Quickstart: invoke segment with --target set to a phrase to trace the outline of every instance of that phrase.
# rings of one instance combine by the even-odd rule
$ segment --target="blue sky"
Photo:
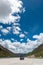
[[[25,0],[21,0],[23,1],[23,5],[25,7],[26,11],[23,13],[19,14],[21,17],[19,24],[20,22],[20,29],[21,27],[23,34],[25,30],[27,33],[28,31],[28,33],[27,37],[33,40],[32,36],[38,34],[42,33],[43,31],[42,27],[43,29],[43,1],[41,0],[28,0],[30,1],[26,0],[24,1]],[[13,26],[10,24],[11,25],[7,24],[2,24],[0,22],[0,25],[2,25],[4,28],[8,26]],[[9,34],[7,36],[1,36],[3,37],[2,38],[6,38],[4,39],[8,38],[9,37],[6,37],[9,36],[10,39],[11,37],[10,38]],[[18,34],[17,36],[15,35],[13,35],[15,39],[15,36],[16,36],[16,39],[18,39],[18,42],[19,40],[18,36],[19,38]],[[2,34],[1,31],[0,33]],[[12,34],[10,35],[12,36]],[[14,15],[15,15],[15,14],[14,13]],[[1,38],[1,37],[0,37],[0,38]]]
[[[40,45],[41,44],[43,44],[43,0],[9,0],[3,1],[5,0],[0,0],[0,44],[4,46],[4,47],[8,49],[14,53],[26,53],[30,52]]]
[[[23,0],[25,8],[26,8],[26,11],[23,16],[23,13],[20,21],[20,22],[22,30],[24,30],[28,32],[29,33],[28,36],[31,40],[32,38],[32,36],[36,34],[41,34],[39,33],[43,32],[43,0],[28,0],[30,1],[26,0],[25,1]],[[23,21],[23,22],[22,23],[22,21]]]

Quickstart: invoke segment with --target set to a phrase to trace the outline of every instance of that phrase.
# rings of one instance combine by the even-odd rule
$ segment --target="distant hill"
[[[7,49],[0,45],[0,57],[17,57],[18,55],[13,53]]]
[[[27,56],[32,57],[43,57],[43,44],[41,45],[37,48],[32,51],[32,52],[27,54]]]

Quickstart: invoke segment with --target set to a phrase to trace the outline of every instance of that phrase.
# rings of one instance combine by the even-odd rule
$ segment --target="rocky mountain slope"
[[[32,51],[32,52],[27,54],[27,56],[32,57],[41,57],[42,59],[43,55],[43,44],[41,45],[37,48]]]
[[[0,57],[17,57],[18,55],[13,53],[7,49],[0,45]]]

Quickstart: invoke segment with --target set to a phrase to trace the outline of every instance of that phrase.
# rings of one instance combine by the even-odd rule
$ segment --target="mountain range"
[[[33,57],[31,58],[36,57],[41,57],[42,59],[43,55],[43,44],[42,44],[37,48],[35,49],[31,52],[25,55],[27,57]],[[19,57],[19,54],[16,54],[3,47],[4,46],[0,45],[0,57]]]
[[[0,47],[0,57],[17,57],[18,55],[19,54],[15,54],[10,51],[2,46],[1,44]]]
[[[35,49],[31,52],[27,54],[27,56],[32,57],[41,57],[42,59],[43,55],[43,44],[42,44],[37,48]]]

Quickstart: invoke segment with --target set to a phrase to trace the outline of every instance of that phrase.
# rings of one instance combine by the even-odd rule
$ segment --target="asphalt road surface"
[[[34,59],[30,58],[32,59],[28,58],[23,59],[25,60],[21,60],[18,58],[1,58],[0,61],[0,65],[43,65],[43,59]]]

